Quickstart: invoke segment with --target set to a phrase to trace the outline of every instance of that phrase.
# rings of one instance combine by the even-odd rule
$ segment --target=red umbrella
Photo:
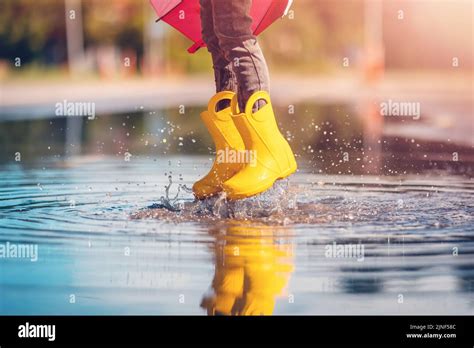
[[[189,48],[188,52],[193,53],[205,45],[202,38],[201,31],[200,9],[199,0],[150,0],[151,3],[158,15],[158,21],[162,20],[178,30],[195,43]],[[252,28],[254,35],[258,35],[262,32],[275,21],[285,15],[291,5],[293,0],[253,0],[250,16],[253,18]]]

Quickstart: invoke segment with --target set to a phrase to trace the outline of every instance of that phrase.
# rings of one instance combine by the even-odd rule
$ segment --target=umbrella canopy
[[[178,30],[184,35],[194,42],[194,45],[189,48],[188,52],[193,53],[205,45],[202,38],[201,31],[200,7],[199,0],[150,0],[152,5],[158,16],[158,21],[162,20]],[[275,21],[285,15],[291,5],[293,0],[253,0],[253,2],[250,14],[253,19],[252,30],[254,35],[258,35],[262,32]]]

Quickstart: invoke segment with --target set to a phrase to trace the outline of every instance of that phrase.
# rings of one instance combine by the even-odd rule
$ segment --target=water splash
[[[277,214],[282,213],[287,210],[296,209],[296,195],[290,191],[289,180],[283,180],[275,183],[273,187],[261,194],[245,199],[234,201],[228,201],[224,192],[215,197],[193,202],[189,207],[193,208],[193,212],[198,215],[205,216],[211,216],[219,218],[228,218],[240,220],[260,218],[265,218]]]
[[[177,191],[174,197],[170,197],[170,190],[173,185],[172,177],[170,174],[168,177],[169,183],[165,187],[165,196],[161,196],[158,203],[154,203],[147,208],[150,209],[165,209],[172,212],[181,212],[184,203],[180,197],[180,193],[183,192],[191,193],[193,191],[186,186],[187,185],[179,184],[178,185]]]
[[[226,194],[224,193],[202,200],[195,200],[191,201],[180,194],[185,193],[191,193],[192,191],[184,185],[179,184],[177,192],[174,196],[170,197],[170,190],[173,184],[171,176],[169,176],[169,183],[165,188],[165,196],[161,197],[159,202],[151,205],[146,209],[140,211],[132,215],[132,219],[153,218],[161,220],[178,222],[189,221],[212,221],[225,219],[242,220],[257,220],[274,223],[286,224],[292,221],[288,216],[299,208],[296,191],[290,185],[288,179],[277,181],[272,188],[261,194],[249,198],[236,201],[230,201],[226,199]]]

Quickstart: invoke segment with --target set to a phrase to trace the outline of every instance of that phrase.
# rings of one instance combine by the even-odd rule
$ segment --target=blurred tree
[[[143,5],[142,1],[128,0],[114,1],[92,0],[83,0],[84,16],[86,19],[84,25],[86,46],[93,45],[108,44],[115,45],[123,49],[133,49],[140,57],[143,53],[143,30],[144,26]]]
[[[39,1],[31,0],[0,0],[0,59],[14,60],[16,57],[20,57],[23,63],[28,63],[34,61],[39,61],[46,64],[54,64],[63,63],[66,58],[64,8],[63,1],[53,0],[43,0]]]
[[[342,57],[354,54],[353,48],[361,45],[363,41],[363,0],[346,0],[342,1],[326,0],[296,0],[293,4],[288,15],[265,32],[262,36],[260,41],[263,47],[266,58],[273,67],[291,71],[304,70],[314,70],[318,71],[325,70],[331,67],[341,67]]]
[[[340,67],[341,57],[353,54],[353,48],[362,46],[363,39],[363,0],[332,1],[328,0],[299,0],[294,2],[290,16],[279,21],[262,35],[261,42],[267,59],[273,68],[291,72],[302,70],[319,71],[334,67]],[[20,55],[24,63],[33,62],[52,64],[61,64],[67,60],[66,46],[64,0],[0,0],[0,59],[11,59]],[[153,11],[148,1],[126,0],[105,1],[101,0],[82,0],[84,27],[84,39],[86,48],[105,47],[118,48],[120,52],[133,52],[137,62],[141,62],[144,49],[144,29]],[[167,72],[178,73],[210,72],[210,59],[205,48],[194,55],[189,55],[186,51],[189,41],[175,30],[167,29],[162,49],[166,58]]]

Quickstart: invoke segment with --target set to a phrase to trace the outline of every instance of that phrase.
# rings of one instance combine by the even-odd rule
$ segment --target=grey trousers
[[[225,90],[234,91],[238,96],[240,110],[244,110],[246,102],[253,93],[261,90],[269,92],[269,74],[266,62],[258,42],[251,29],[252,19],[249,15],[253,0],[200,0],[201,10],[202,34],[204,40],[212,57],[217,92]]]

